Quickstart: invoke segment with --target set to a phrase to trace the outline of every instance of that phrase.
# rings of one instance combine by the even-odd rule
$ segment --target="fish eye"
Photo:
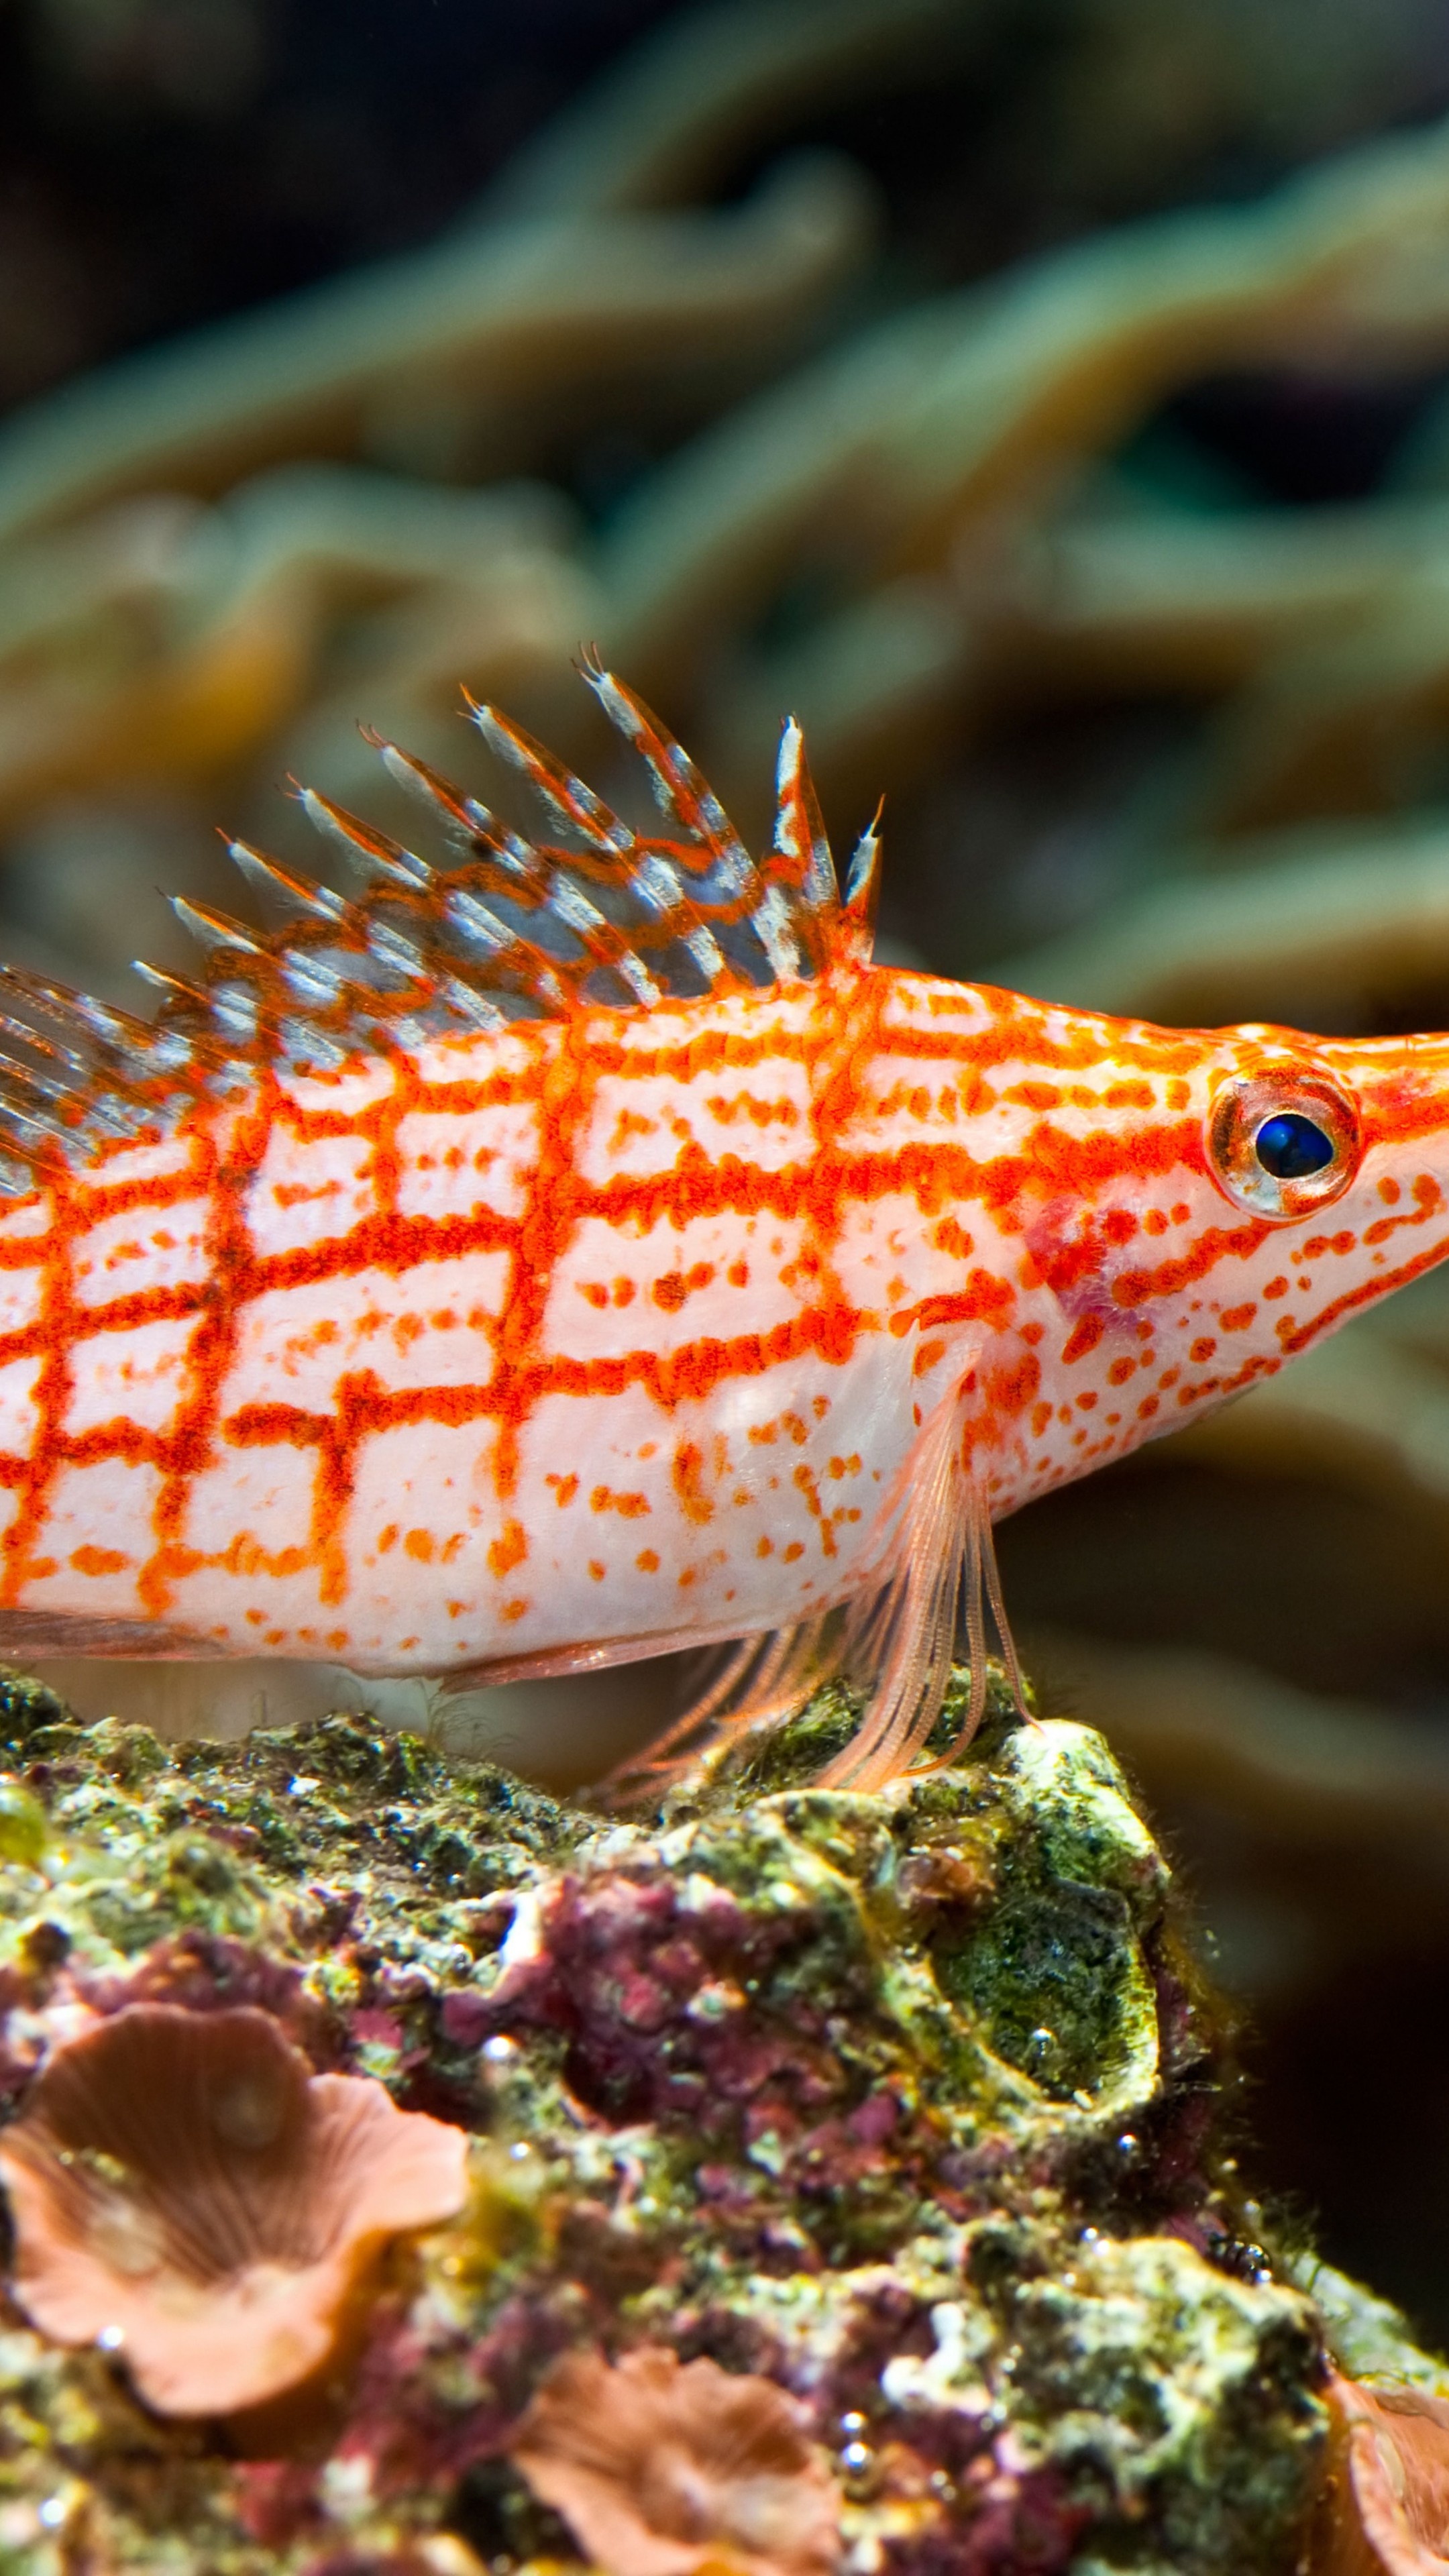
[[[1247,1213],[1287,1222],[1331,1202],[1347,1188],[1357,1172],[1362,1151],[1356,1107],[1350,1095],[1322,1072],[1286,1067],[1259,1075],[1231,1078],[1218,1091],[1208,1117],[1206,1142],[1210,1167],[1224,1193]]]
[[[1334,1141],[1320,1124],[1299,1111],[1281,1111],[1264,1121],[1254,1137],[1254,1152],[1267,1174],[1280,1181],[1300,1180],[1317,1173],[1334,1160]]]

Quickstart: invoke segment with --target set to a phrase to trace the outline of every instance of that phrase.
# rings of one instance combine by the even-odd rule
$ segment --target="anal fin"
[[[688,1772],[702,1753],[724,1733],[733,1739],[754,1728],[775,1724],[798,1712],[816,1690],[840,1668],[839,1619],[826,1612],[782,1629],[745,1636],[710,1656],[704,1681],[666,1731],[610,1773],[600,1785],[601,1794],[620,1804],[661,1791]]]
[[[1021,1671],[1005,1610],[987,1495],[971,1466],[964,1398],[943,1404],[927,1425],[909,1469],[909,1488],[890,1575],[877,1593],[850,1607],[843,1649],[844,1667],[869,1696],[859,1732],[820,1775],[817,1786],[875,1793],[906,1771],[945,1768],[969,1745],[984,1715],[988,1687],[987,1617],[995,1627],[1017,1708],[1029,1715]],[[970,1687],[966,1711],[950,1745],[927,1762],[921,1760],[941,1713],[963,1612]]]
[[[714,1660],[704,1683],[669,1729],[603,1785],[611,1796],[628,1798],[659,1790],[681,1776],[713,1741],[782,1721],[799,1712],[824,1682],[843,1677],[866,1702],[858,1732],[818,1775],[817,1786],[871,1794],[910,1770],[939,1768],[959,1757],[979,1726],[986,1705],[988,1613],[996,1632],[1017,1707],[1028,1715],[1025,1689],[1003,1601],[987,1497],[967,1462],[965,1401],[959,1394],[943,1401],[929,1420],[900,1481],[896,1506],[884,1516],[893,1533],[884,1579],[868,1585],[850,1602],[787,1627],[739,1639]],[[970,1678],[968,1706],[950,1746],[927,1763],[921,1761],[946,1697],[963,1610]]]

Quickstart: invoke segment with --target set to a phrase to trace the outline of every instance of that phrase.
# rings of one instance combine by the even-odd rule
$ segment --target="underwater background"
[[[463,682],[611,784],[571,662],[594,641],[687,742],[747,832],[761,825],[779,716],[799,714],[837,848],[886,796],[885,955],[1082,1004],[1188,1022],[1264,1018],[1338,1034],[1449,1027],[1449,136],[1449,8],[1404,0],[784,0],[680,10],[627,0],[0,0],[0,951],[134,1004],[133,953],[185,972],[187,946],[155,889],[232,904],[218,823],[289,857],[302,829],[280,788],[294,774],[387,822],[358,720],[495,792],[454,713]],[[1241,2156],[1256,2185],[1311,2220],[1324,2254],[1399,2301],[1429,2340],[1449,2338],[1449,1291],[1429,1279],[1210,1423],[1032,1507],[1000,1533],[1007,1601],[1046,1709],[1102,1727],[1191,1889],[1211,1972],[1241,2012]],[[572,1683],[508,1755],[555,1787],[595,1774],[632,1721],[617,1679],[598,1708]]]

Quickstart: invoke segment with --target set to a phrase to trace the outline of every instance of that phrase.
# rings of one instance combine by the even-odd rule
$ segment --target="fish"
[[[17,1660],[123,1658],[277,1676],[315,1667],[436,1695],[709,1648],[707,1679],[645,1764],[661,1777],[719,1730],[778,1717],[834,1672],[859,1694],[860,1727],[822,1776],[836,1787],[873,1790],[927,1757],[963,1621],[973,1681],[961,1741],[982,1713],[989,1627],[1023,1696],[993,1554],[993,1525],[1028,1502],[1220,1406],[1449,1253],[1449,1035],[1333,1040],[1266,1025],[1179,1031],[874,961],[882,841],[877,814],[838,881],[796,723],[782,729],[771,846],[754,859],[688,756],[631,690],[588,657],[582,672],[653,789],[658,828],[636,829],[496,708],[469,705],[486,742],[527,784],[542,817],[531,838],[391,742],[371,739],[441,847],[430,859],[311,790],[301,802],[360,880],[351,895],[232,843],[239,869],[280,918],[267,929],[176,899],[202,953],[194,982],[143,968],[161,997],[150,1021],[13,967],[0,991],[0,1653]]]

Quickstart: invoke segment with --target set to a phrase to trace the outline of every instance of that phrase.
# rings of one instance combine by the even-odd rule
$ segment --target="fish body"
[[[208,985],[171,995],[153,1031],[19,977],[15,990],[69,1034],[64,1064],[11,1062],[9,1194],[0,1224],[0,1652],[332,1659],[362,1674],[505,1678],[738,1638],[735,1704],[755,1710],[843,1655],[873,1709],[843,1777],[868,1784],[912,1756],[933,1723],[961,1590],[991,1579],[989,1525],[1024,1502],[1223,1402],[1449,1250],[1449,1039],[1324,1042],[1274,1028],[1173,1032],[870,963],[873,835],[840,904],[797,743],[787,735],[775,851],[757,870],[648,711],[599,676],[682,835],[644,844],[498,718],[493,732],[585,845],[541,853],[407,763],[470,854],[446,875],[323,807],[379,880],[363,907],[271,871],[305,928],[264,939],[207,914]],[[458,917],[483,960],[466,977],[435,925]]]

